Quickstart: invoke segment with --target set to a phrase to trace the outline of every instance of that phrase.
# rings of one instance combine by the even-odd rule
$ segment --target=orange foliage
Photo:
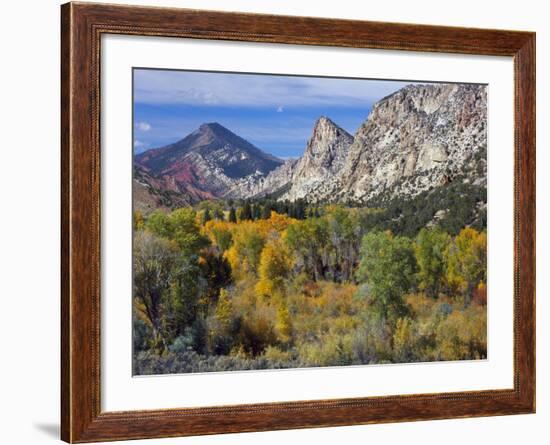
[[[487,302],[487,287],[485,283],[481,282],[480,282],[477,287],[474,291],[473,296],[473,301],[478,304],[485,306],[486,306]]]

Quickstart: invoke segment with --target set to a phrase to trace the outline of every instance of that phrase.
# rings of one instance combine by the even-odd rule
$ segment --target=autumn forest
[[[484,228],[433,225],[419,229],[413,236],[405,234],[423,216],[420,210],[403,226],[386,226],[393,220],[387,209],[332,205],[308,206],[305,202],[287,203],[265,200],[257,203],[209,201],[168,212],[158,210],[146,216],[137,211],[134,216],[134,375],[152,374],[349,365],[475,359],[486,358],[486,233]],[[455,206],[459,209],[469,203],[463,200]]]
[[[446,83],[135,68],[134,72],[133,140],[133,375],[149,375],[487,359],[487,84]]]

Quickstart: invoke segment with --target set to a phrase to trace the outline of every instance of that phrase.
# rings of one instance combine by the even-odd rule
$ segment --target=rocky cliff
[[[276,199],[293,201],[302,198],[312,202],[346,202],[365,203],[374,199],[389,199],[397,197],[413,197],[422,192],[453,181],[485,186],[487,170],[486,161],[487,129],[487,93],[485,85],[455,84],[418,84],[405,87],[375,104],[367,118],[353,136],[323,115],[316,122],[303,154],[299,159],[283,161],[264,152],[218,124],[206,124],[177,143],[136,156],[135,164],[158,182],[161,189],[166,185],[169,191],[180,191],[185,197],[183,202],[217,198],[247,199],[268,196]]]
[[[250,186],[241,194],[259,196],[273,194],[280,190],[279,198],[292,200],[303,198],[313,202],[322,201],[364,202],[376,198],[411,197],[431,188],[458,179],[463,182],[486,185],[487,104],[486,87],[482,85],[448,84],[431,84],[427,85],[410,85],[379,101],[353,137],[326,118],[321,118],[316,124],[303,156],[298,160],[275,169],[254,186]]]
[[[486,86],[481,85],[433,84],[429,85],[411,85],[378,102],[367,119],[357,132],[345,163],[332,190],[339,199],[350,199],[363,201],[384,193],[389,197],[412,196],[430,188],[461,177],[462,181],[486,184],[487,104]]]
[[[323,116],[315,123],[311,137],[308,141],[303,156],[296,160],[289,160],[266,176],[257,178],[247,184],[239,183],[235,188],[228,191],[229,196],[242,198],[259,197],[270,195],[280,199],[287,199],[291,201],[302,198],[309,200],[324,199],[323,193],[324,183],[330,178],[338,174],[342,168],[353,140],[352,136],[328,118]]]
[[[339,174],[343,167],[353,140],[352,136],[329,119],[322,116],[315,125],[312,136],[308,141],[304,155],[296,162],[290,187],[283,197],[292,201],[302,198],[313,201],[325,198],[324,185],[327,179]]]

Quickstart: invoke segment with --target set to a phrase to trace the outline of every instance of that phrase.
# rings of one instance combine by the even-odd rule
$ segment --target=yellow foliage
[[[432,314],[434,307],[438,306],[443,303],[446,303],[450,305],[453,303],[453,298],[442,295],[441,294],[437,300],[435,300],[424,293],[415,293],[413,294],[409,294],[405,297],[405,301],[407,305],[411,311],[413,318],[427,318]]]
[[[236,280],[242,279],[246,274],[255,273],[260,265],[262,252],[267,241],[281,239],[287,227],[297,221],[287,216],[272,211],[269,219],[252,220],[233,223],[227,221],[213,220],[206,222],[202,228],[204,234],[209,238],[213,245],[217,246],[229,262]],[[262,293],[270,291],[269,287],[262,289]],[[267,256],[271,253],[268,247]]]
[[[144,227],[144,222],[145,222],[143,214],[138,210],[134,212],[134,230],[142,230]]]
[[[285,281],[292,267],[293,262],[290,254],[285,246],[277,239],[268,242],[261,252],[260,261],[258,268],[259,281],[256,286],[256,290],[260,295],[269,296],[280,295],[284,293]]]
[[[233,225],[232,236],[232,243],[230,248],[224,253],[231,266],[234,277],[241,279],[246,273],[255,273],[266,238],[264,233],[260,230],[259,223],[252,221],[244,221]]]
[[[361,320],[355,317],[348,315],[342,315],[332,319],[330,329],[331,332],[341,334],[345,334],[351,332],[357,328],[362,325]]]
[[[272,362],[288,362],[291,358],[291,353],[288,351],[284,351],[274,346],[268,346],[265,350],[263,356],[268,360]]]
[[[289,343],[292,339],[293,328],[292,325],[292,320],[288,309],[284,303],[281,303],[278,308],[277,313],[276,325],[276,329],[279,339],[284,343]]]
[[[269,219],[265,220],[269,225],[271,229],[279,233],[282,233],[290,225],[298,221],[286,215],[281,215],[274,211],[271,211],[271,215]]]
[[[145,228],[171,240],[182,249],[194,242],[191,251],[199,254],[198,265],[202,274],[216,284],[210,293],[199,291],[188,306],[207,307],[199,313],[204,322],[207,341],[201,354],[226,355],[248,360],[262,357],[273,364],[308,366],[330,366],[366,363],[409,362],[482,358],[486,356],[487,327],[485,302],[486,292],[486,234],[467,227],[452,239],[448,236],[437,251],[436,263],[424,264],[429,274],[437,274],[437,285],[431,295],[426,284],[402,286],[399,294],[405,309],[389,321],[378,314],[371,298],[373,287],[367,284],[354,285],[355,272],[363,254],[358,252],[358,225],[363,209],[343,209],[338,206],[323,206],[319,217],[298,220],[272,211],[269,218],[234,222],[212,219],[197,227],[198,214],[190,209],[181,209],[169,215],[157,214],[147,217]],[[231,267],[230,279],[222,283],[208,268],[212,257],[218,260],[222,254]],[[136,317],[145,319],[143,304],[135,304]],[[176,280],[169,297],[184,293]],[[453,290],[473,295],[459,302]],[[390,279],[383,290],[390,293],[397,285]],[[133,224],[143,226],[143,217],[136,212]],[[403,238],[386,231],[386,238],[396,242]],[[407,239],[407,247],[420,241]],[[197,340],[203,335],[197,327]],[[417,245],[416,262],[421,253]],[[227,264],[223,263],[223,272],[228,271]],[[187,309],[187,299],[180,307]]]
[[[446,319],[441,322],[437,328],[436,335],[437,349],[435,358],[439,360],[451,360],[474,359],[485,358],[487,327],[486,311],[483,307],[475,305],[461,311],[453,311]]]
[[[323,336],[319,343],[304,343],[299,346],[299,355],[311,366],[334,366],[349,365],[353,363],[353,355],[352,351],[353,343],[353,336],[349,334],[344,336],[330,335]]]
[[[224,257],[226,258],[229,263],[231,267],[233,276],[238,280],[240,280],[241,275],[239,273],[240,260],[238,256],[237,249],[233,246],[228,250],[224,253]]]
[[[413,328],[413,322],[410,318],[406,317],[397,320],[395,331],[393,338],[394,344],[394,349],[398,351],[403,351],[415,342],[415,334]]]
[[[430,312],[433,306],[434,302],[433,298],[429,298],[426,294],[422,293],[416,293],[414,294],[410,294],[405,297],[405,301],[407,305],[412,311],[415,314],[425,314]]]
[[[473,289],[481,281],[486,281],[486,266],[487,234],[484,232],[479,232],[472,228],[468,227],[461,230],[449,247],[446,252],[447,272],[447,281],[450,286],[464,293],[469,289]]]
[[[134,298],[133,303],[133,307],[135,312],[135,316],[149,326],[151,326],[152,325],[150,320],[148,316],[147,315],[147,311],[145,306],[142,301],[138,298]]]
[[[317,307],[332,315],[341,314],[347,314],[353,311],[355,305],[353,300],[356,290],[356,286],[351,284],[344,284],[329,282],[323,282],[321,287],[320,296],[314,300]]]
[[[209,238],[213,245],[217,246],[222,253],[229,249],[233,241],[233,232],[235,224],[223,221],[217,220],[209,220],[203,227],[203,233]]]
[[[225,329],[230,323],[232,318],[233,312],[232,302],[226,289],[221,289],[216,308],[215,314],[216,318]]]

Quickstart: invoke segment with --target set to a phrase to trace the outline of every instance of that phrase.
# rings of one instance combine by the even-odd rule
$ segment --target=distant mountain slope
[[[221,196],[237,182],[249,176],[256,177],[265,176],[272,170],[281,165],[283,161],[269,154],[265,153],[250,143],[217,123],[208,123],[201,126],[182,140],[164,147],[147,151],[134,157],[135,165],[153,177],[173,184],[180,192],[188,196],[195,201],[210,199]]]
[[[348,202],[361,203],[399,198],[411,198],[425,191],[454,181],[486,187],[487,105],[487,93],[485,85],[449,84],[428,84],[424,85],[410,85],[379,101],[353,137],[324,115],[317,120],[302,157],[285,162],[264,152],[217,123],[205,124],[182,140],[162,148],[148,151],[135,157],[135,165],[144,172],[163,190],[183,194],[182,202],[196,202],[203,199],[222,198],[252,199],[268,196],[281,200],[305,199],[312,202]]]
[[[368,117],[353,137],[323,116],[316,124],[303,156],[298,160],[275,169],[266,177],[242,191],[241,196],[263,196],[273,194],[282,189],[286,190],[278,198],[293,200],[304,198],[310,201],[343,202],[365,202],[377,198],[412,197],[424,191],[460,177],[463,182],[486,185],[487,105],[486,87],[482,85],[433,84],[429,85],[410,85],[376,103]]]
[[[344,166],[331,189],[338,199],[364,201],[385,193],[388,197],[413,196],[430,188],[453,180],[460,175],[464,181],[485,185],[487,172],[486,161],[487,131],[487,94],[485,85],[447,84],[411,85],[376,103],[368,118],[357,131]]]
[[[164,209],[168,210],[174,208],[189,205],[197,200],[193,197],[180,191],[176,184],[168,178],[164,179],[155,178],[138,166],[135,166],[133,177],[133,196],[134,210],[146,214],[157,209]]]

